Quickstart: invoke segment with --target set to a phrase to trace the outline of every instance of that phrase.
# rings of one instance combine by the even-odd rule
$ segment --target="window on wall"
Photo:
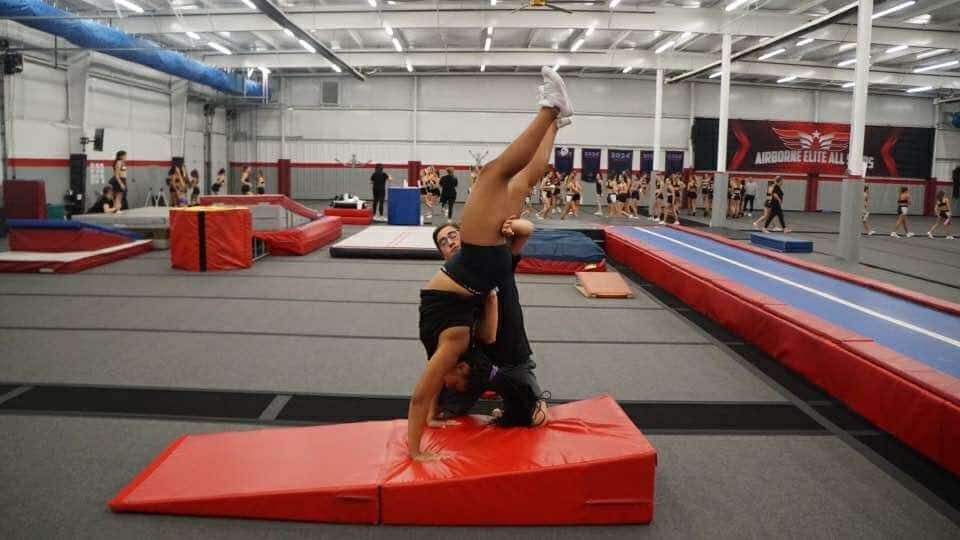
[[[334,80],[332,81],[322,81],[321,86],[321,106],[335,106],[339,105],[339,98],[340,86],[339,81]]]

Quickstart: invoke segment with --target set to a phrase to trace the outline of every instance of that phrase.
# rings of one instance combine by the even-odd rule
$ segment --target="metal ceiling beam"
[[[292,32],[298,39],[311,45],[319,55],[362,82],[366,78],[362,73],[344,60],[336,53],[314,37],[311,33],[291,20],[284,11],[277,6],[270,0],[249,0],[255,4],[262,14],[261,18],[267,18],[281,29],[286,29]],[[217,31],[225,30],[218,27]],[[276,26],[270,30],[277,30]]]
[[[735,62],[739,59],[764,50],[771,50],[778,44],[801,37],[813,37],[816,31],[829,25],[834,22],[850,16],[858,11],[858,2],[853,2],[847,5],[819,18],[780,34],[773,38],[739,51],[731,56],[731,61]],[[679,82],[698,75],[715,69],[720,66],[721,61],[717,60],[710,63],[667,80],[668,84]]]
[[[644,69],[688,70],[699,66],[711,56],[705,54],[684,52],[656,54],[641,50],[582,50],[576,53],[557,51],[514,49],[503,49],[485,54],[482,50],[448,50],[414,50],[399,54],[387,50],[342,52],[343,59],[359,66],[379,66],[403,69],[408,58],[414,67],[461,66],[478,67],[481,63],[491,67],[538,67],[559,62],[563,68],[598,68],[621,69],[627,64]],[[758,76],[776,78],[792,75],[808,80],[817,79],[826,81],[849,82],[854,80],[854,70],[806,65],[743,61],[733,64],[734,76]],[[248,68],[262,65],[274,69],[290,69],[326,66],[316,55],[296,52],[278,53],[265,53],[238,55],[208,55],[203,60],[209,64],[229,68]],[[912,86],[932,86],[942,89],[960,89],[960,78],[944,75],[903,73],[883,70],[870,72],[871,84],[882,84]]]
[[[720,34],[728,31],[732,34],[760,37],[773,37],[809,22],[810,17],[769,11],[735,12],[727,13],[721,8],[686,9],[682,8],[657,8],[654,14],[587,10],[576,10],[572,15],[556,12],[526,10],[510,14],[508,10],[484,9],[463,9],[460,5],[441,4],[439,10],[394,6],[380,12],[371,9],[316,8],[307,12],[292,10],[287,13],[291,21],[306,30],[381,29],[385,21],[396,29],[473,29],[491,26],[507,29],[551,29],[586,28],[596,23],[598,30],[685,32]],[[133,15],[109,21],[124,31],[140,34],[194,32],[278,30],[273,23],[261,15],[246,12],[212,13],[182,14],[179,18],[172,15]],[[874,28],[873,43],[890,44],[906,43],[915,46],[946,48],[960,48],[960,40],[956,33],[914,29],[879,27]],[[818,39],[840,41],[850,39],[855,32],[855,26],[847,23],[829,25],[810,35]]]

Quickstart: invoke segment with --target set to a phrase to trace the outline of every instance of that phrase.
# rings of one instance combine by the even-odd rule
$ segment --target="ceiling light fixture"
[[[584,38],[579,38],[571,47],[571,52],[575,52],[584,44],[585,40]]]
[[[620,2],[620,0],[610,0],[609,7],[611,9],[615,8]]]
[[[302,48],[312,53],[316,53],[316,49],[309,43],[302,39],[299,39],[298,41]]]
[[[414,70],[409,60],[407,60],[406,63],[406,68],[408,72],[413,72]]]
[[[116,3],[126,8],[131,11],[138,13],[143,13],[144,9],[138,5],[133,3],[128,0],[115,0]]]
[[[489,51],[491,47],[492,41],[491,37],[488,36],[485,41],[484,49],[485,51]]]
[[[626,74],[627,73],[631,72],[633,68],[632,66],[628,66],[624,68],[623,67],[622,73]]]
[[[398,52],[402,52],[403,48],[399,40],[395,37],[391,39],[394,46],[394,47]]]
[[[851,49],[855,49],[858,45],[855,43],[844,43],[839,46],[839,49],[838,47],[839,52],[844,52]]]
[[[481,64],[480,67],[480,72],[485,72],[486,66],[485,64]]]
[[[938,64],[926,66],[914,69],[914,73],[922,73],[936,70],[954,66],[960,64],[960,60],[953,60],[951,61],[945,62]]]
[[[731,11],[736,9],[747,3],[750,0],[735,0],[729,4],[725,7],[725,11]]]
[[[856,58],[852,58],[850,59],[844,60],[838,63],[837,66],[840,67],[844,67],[855,64],[858,60]]]
[[[384,22],[383,27],[383,28],[388,37],[393,37],[394,32],[390,25]]]
[[[655,50],[655,54],[659,54],[674,46],[675,44],[674,40],[670,40],[662,44]]]
[[[189,38],[196,40],[199,40],[201,36],[200,35],[196,33],[191,31],[187,31],[186,34]]]
[[[933,86],[925,86],[923,87],[919,87],[911,88],[906,90],[907,93],[911,93],[924,92],[933,90]]]
[[[283,30],[286,35],[292,38],[295,37],[294,33],[288,28],[284,28]]]
[[[789,76],[779,79],[777,82],[782,84],[796,80],[799,77],[795,75],[791,75],[793,76]]]
[[[886,51],[885,50],[886,54],[891,54],[905,50],[909,47],[905,43],[900,45],[889,48]]]
[[[786,52],[786,48],[781,48],[767,53],[759,57],[761,61],[777,56]]]
[[[814,38],[806,38],[801,40],[797,43],[797,47],[802,47],[814,42]]]
[[[847,82],[842,85],[842,88],[851,88],[855,86],[855,82]]]
[[[224,46],[218,43],[214,42],[208,42],[208,46],[217,51],[223,54],[231,56],[232,52]]]
[[[908,1],[893,7],[877,12],[873,13],[872,19],[876,19],[902,10],[910,7],[916,4],[916,0],[910,0]]]
[[[934,50],[928,51],[921,53],[917,54],[917,59],[924,59],[943,54],[949,52],[949,49],[936,49]]]
[[[242,1],[247,7],[251,9],[256,10],[258,9],[256,5],[250,0],[242,0]]]
[[[712,79],[717,78],[722,76],[722,71],[716,71],[708,77],[708,78]]]

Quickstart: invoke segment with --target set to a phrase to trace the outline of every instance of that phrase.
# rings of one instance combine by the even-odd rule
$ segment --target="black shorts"
[[[420,194],[422,195],[426,195],[427,193],[427,189],[422,187],[421,189],[420,187]]]
[[[242,185],[241,189],[241,193],[244,194],[249,194],[251,190],[251,187],[248,185]]]
[[[625,193],[620,193],[616,195],[616,197],[618,202],[623,203],[627,201],[627,194]]]
[[[581,195],[578,193],[576,193],[572,195],[572,200],[575,202],[579,202],[581,199]]]
[[[599,182],[597,182],[595,188],[596,194],[600,195],[601,193],[602,195],[602,184]]]
[[[440,334],[446,329],[463,326],[473,328],[481,313],[483,307],[484,297],[477,295],[465,296],[449,291],[427,290],[420,290],[421,300],[419,310],[419,333],[421,341],[426,350],[428,360],[435,353],[438,346]]]
[[[520,362],[512,365],[499,366],[490,383],[489,388],[499,394],[503,401],[502,407],[503,416],[495,423],[502,427],[508,427],[519,426],[528,427],[538,423],[534,416],[538,403],[543,397],[543,393],[539,385],[534,371],[536,365],[532,358],[527,358]]]
[[[220,184],[213,184],[211,187],[211,192],[214,194],[218,194],[220,190]]]
[[[674,197],[673,195],[669,195],[668,197],[667,195],[667,204],[672,204],[674,201]]]
[[[638,191],[631,191],[629,195],[629,198],[632,199],[639,199],[640,197],[640,192]]]
[[[430,194],[436,197],[439,197],[441,193],[442,192],[438,189],[431,189],[430,192]]]
[[[261,195],[265,194],[265,188],[263,187],[258,187],[257,189],[257,193]]]
[[[556,187],[553,191],[553,196],[555,197],[560,195],[561,193],[561,189],[557,188]]]

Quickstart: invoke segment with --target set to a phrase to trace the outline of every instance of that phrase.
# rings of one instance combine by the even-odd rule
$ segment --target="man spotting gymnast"
[[[420,450],[420,442],[441,389],[463,379],[461,358],[469,351],[477,352],[473,329],[491,291],[513,285],[513,258],[502,232],[503,224],[518,210],[531,186],[543,173],[546,163],[542,156],[548,156],[552,149],[557,129],[569,123],[573,112],[562,80],[552,69],[544,68],[539,104],[541,108],[531,124],[500,156],[485,166],[464,208],[460,234],[461,246],[421,291],[420,320],[420,338],[426,349],[428,362],[413,391],[408,410],[408,451],[411,458],[418,460],[440,459],[444,456]]]

